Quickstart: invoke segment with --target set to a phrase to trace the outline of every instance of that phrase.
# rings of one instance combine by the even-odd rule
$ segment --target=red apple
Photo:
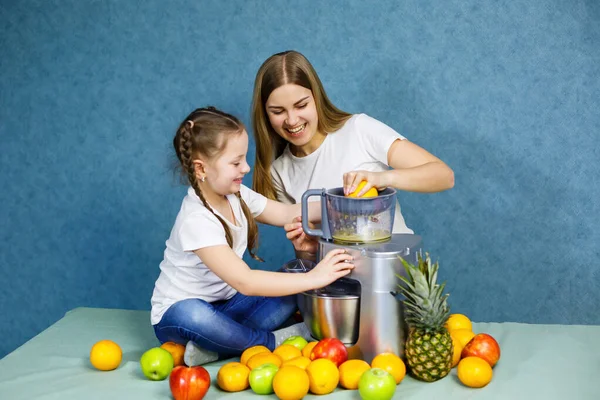
[[[474,336],[465,346],[462,351],[461,358],[472,356],[478,357],[485,360],[493,368],[500,358],[500,348],[496,340],[491,336],[485,333],[481,333]]]
[[[340,365],[348,359],[348,353],[345,345],[339,339],[335,338],[325,338],[318,342],[312,350],[310,357],[311,360],[315,360],[320,358],[324,358],[328,359],[334,363],[339,367]]]
[[[170,375],[169,382],[172,395],[175,400],[202,400],[209,389],[211,381],[210,376],[207,370],[201,366],[190,367],[184,366],[177,366],[172,371]]]

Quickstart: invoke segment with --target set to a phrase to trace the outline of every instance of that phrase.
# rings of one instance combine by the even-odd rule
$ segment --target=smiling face
[[[224,140],[226,140],[225,146],[221,152],[214,157],[209,159],[196,161],[199,167],[199,178],[205,177],[205,182],[202,182],[203,191],[209,190],[219,196],[223,196],[239,192],[243,177],[250,171],[250,167],[246,161],[246,157],[248,149],[248,135],[245,130],[240,133],[227,135]]]
[[[292,152],[298,155],[306,155],[312,153],[322,142],[325,136],[318,131],[318,116],[314,98],[310,89],[294,84],[285,84],[272,91],[267,100],[265,106],[266,112],[270,123],[275,132],[285,140],[290,143]]]

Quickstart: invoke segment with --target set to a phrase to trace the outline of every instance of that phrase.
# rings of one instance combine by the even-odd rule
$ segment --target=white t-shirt
[[[387,163],[387,155],[391,145],[396,140],[405,140],[403,136],[385,124],[365,114],[355,114],[338,131],[328,134],[323,142],[317,150],[305,157],[295,157],[287,145],[282,154],[273,163],[271,167],[271,174],[277,197],[280,202],[295,204],[301,202],[301,198],[304,192],[309,189],[334,188],[343,186],[343,173],[358,170],[364,170],[377,172],[389,170]],[[397,200],[393,229],[393,233],[414,233],[407,226],[401,212],[399,203]],[[308,200],[318,200],[317,196]]]
[[[151,324],[156,325],[170,306],[179,301],[190,298],[197,298],[210,302],[229,299],[238,292],[212,272],[193,251],[201,248],[219,245],[228,245],[224,229],[221,223],[211,211],[207,209],[191,187],[184,199],[169,238],[166,242],[164,258],[160,265],[160,274],[156,282],[152,297]],[[241,259],[247,247],[248,222],[243,213],[240,202],[235,193],[227,196],[237,222],[240,226],[232,224],[220,214],[227,223],[232,235],[234,251]],[[241,196],[248,206],[254,218],[262,213],[268,200],[263,196],[242,185],[240,191]]]

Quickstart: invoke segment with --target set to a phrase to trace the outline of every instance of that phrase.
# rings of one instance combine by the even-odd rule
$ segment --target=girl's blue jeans
[[[238,292],[231,299],[211,303],[198,299],[187,299],[178,302],[169,307],[158,324],[154,325],[155,334],[161,343],[171,341],[184,345],[191,340],[204,349],[218,353],[220,358],[240,355],[246,348],[261,344],[271,350],[275,349],[275,338],[272,331],[278,328],[292,316],[297,309],[296,296],[270,297],[246,296]]]

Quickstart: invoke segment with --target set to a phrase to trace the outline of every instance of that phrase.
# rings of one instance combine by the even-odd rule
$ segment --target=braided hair
[[[173,144],[182,170],[182,174],[187,176],[189,183],[206,208],[212,212],[222,225],[225,232],[228,245],[233,248],[233,239],[230,228],[222,217],[215,213],[203,194],[199,185],[193,162],[200,154],[210,158],[216,156],[226,147],[226,135],[240,133],[245,129],[243,124],[235,117],[213,107],[195,109],[180,125],[173,140]],[[238,191],[236,195],[240,201],[243,213],[248,223],[248,234],[247,241],[249,254],[256,260],[264,261],[253,253],[258,244],[258,228],[249,208]]]

